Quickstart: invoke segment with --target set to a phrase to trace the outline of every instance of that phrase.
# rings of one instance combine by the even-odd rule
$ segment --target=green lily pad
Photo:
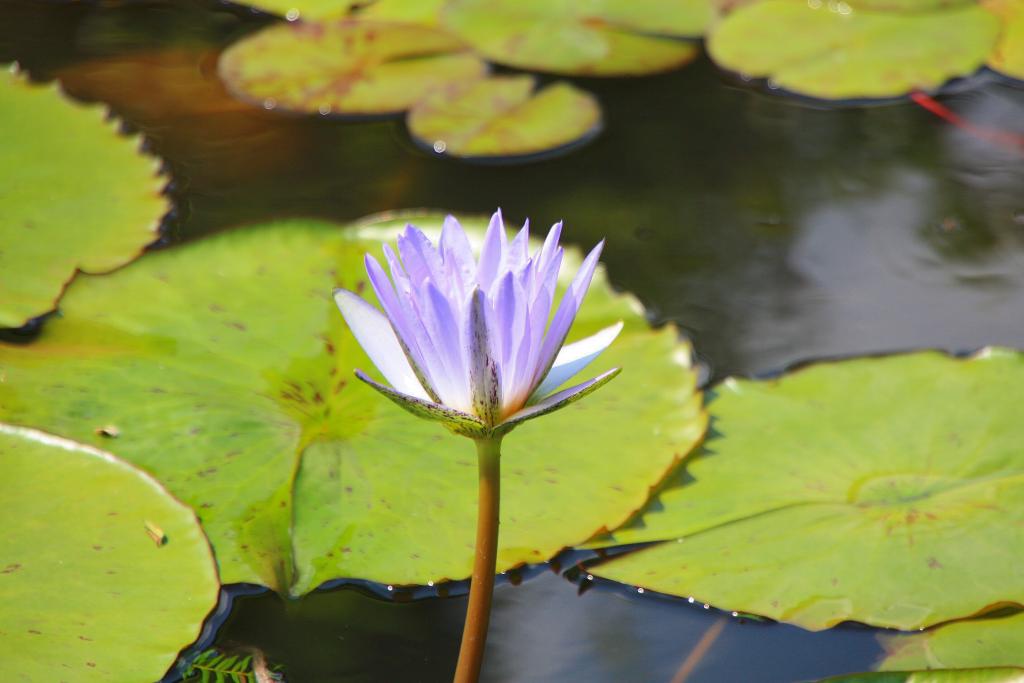
[[[991,68],[1013,78],[1024,80],[1024,0],[988,0],[983,6],[1002,20],[1002,32],[998,43],[989,58],[988,63]]]
[[[89,681],[158,680],[174,662],[180,650],[198,638],[204,618],[217,603],[219,586],[212,553],[193,511],[174,498],[149,475],[107,453],[40,432],[0,424],[0,498],[6,514],[0,580],[0,672],[6,681]]]
[[[267,108],[306,113],[361,115],[392,114],[406,110],[434,89],[480,78],[487,72],[487,65],[450,34],[431,27],[347,19],[328,23],[297,22],[273,25],[230,46],[219,58],[219,74],[234,96]]]
[[[816,630],[850,619],[885,628],[913,629],[986,611],[1001,604],[1024,602],[1024,577],[1018,562],[1024,540],[1024,426],[1018,411],[1024,396],[1024,354],[994,348],[966,361],[931,352],[820,364],[771,381],[727,380],[718,387],[710,407],[716,435],[636,521],[603,544],[678,539],[595,566],[594,574],[674,595],[689,596],[724,609],[755,613]]]
[[[139,140],[118,134],[116,124],[105,120],[106,112],[102,107],[78,105],[69,100],[54,86],[32,85],[13,72],[0,73],[0,129],[8,132],[0,150],[0,327],[20,327],[29,320],[53,309],[65,286],[78,270],[93,273],[107,272],[137,257],[145,245],[157,238],[160,222],[169,205],[161,193],[165,182],[158,174],[159,161],[139,153]]]
[[[365,19],[410,23],[431,26],[440,26],[440,12],[448,0],[377,0],[358,10],[358,18]]]
[[[601,112],[599,104],[593,96],[567,83],[557,81],[534,93],[536,82],[532,76],[506,76],[481,79],[455,89],[436,92],[414,107],[407,116],[407,125],[410,133],[417,141],[436,152],[466,158],[509,157],[538,154],[583,141],[597,135],[601,126]]]
[[[853,8],[847,3],[768,0],[745,6],[726,16],[709,36],[708,51],[713,60],[723,68],[756,78],[767,78],[771,86],[811,97],[834,100],[897,97],[916,90],[933,90],[952,78],[969,75],[984,64],[996,41],[1000,26],[994,16],[975,4],[914,13],[876,12]]]
[[[51,320],[36,343],[26,346],[0,345],[0,364],[7,376],[0,386],[0,414],[13,423],[34,425],[108,448],[151,472],[198,511],[216,552],[224,582],[256,582],[299,595],[332,578],[347,577],[410,585],[469,575],[475,529],[477,471],[474,445],[432,423],[412,417],[354,378],[354,368],[373,369],[347,328],[330,295],[334,286],[367,292],[362,254],[381,251],[380,237],[393,238],[403,221],[348,231],[328,222],[290,221],[228,233],[153,255],[109,277],[85,279],[69,291],[61,319]],[[672,329],[650,331],[634,299],[614,294],[602,274],[596,279],[569,339],[577,339],[622,319],[626,329],[593,366],[593,375],[617,365],[625,368],[614,384],[565,410],[521,426],[505,440],[500,570],[545,559],[603,529],[616,527],[643,505],[653,487],[703,435],[706,419],[687,347]],[[422,228],[441,225],[437,216],[416,221]],[[95,432],[106,424],[116,429],[116,439]]]
[[[1009,667],[995,668],[932,670],[897,672],[876,672],[852,674],[824,679],[819,683],[1024,683],[1024,669]]]
[[[1024,667],[1024,612],[996,618],[966,620],[944,625],[917,634],[882,637],[882,642],[887,654],[878,668],[885,670],[895,670],[925,668],[963,668],[989,666],[1012,667]]]
[[[454,31],[492,61],[524,69],[586,76],[624,76],[650,74],[674,69],[691,61],[699,52],[697,45],[676,38],[701,36],[711,21],[714,14],[710,0],[592,0],[585,2],[570,0],[452,0],[442,10],[442,24]]]

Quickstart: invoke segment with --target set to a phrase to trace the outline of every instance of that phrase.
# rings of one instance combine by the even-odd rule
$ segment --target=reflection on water
[[[565,240],[589,245],[604,235],[610,280],[642,298],[656,323],[673,322],[691,337],[716,376],[764,372],[801,359],[919,347],[962,349],[989,344],[1024,345],[1024,157],[954,129],[910,103],[866,109],[826,110],[736,87],[704,60],[664,77],[584,82],[605,107],[606,133],[590,146],[562,158],[516,167],[471,167],[414,149],[399,120],[356,123],[284,116],[245,107],[227,97],[214,72],[218,49],[266,21],[245,9],[210,1],[51,4],[18,0],[0,7],[0,60],[19,59],[39,80],[57,77],[74,96],[108,103],[168,161],[179,211],[168,238],[176,242],[241,224],[283,216],[308,215],[348,220],[388,209],[427,207],[485,213],[501,205],[510,218],[530,216],[538,226],[566,218]],[[580,597],[563,579],[547,575],[499,590],[486,679],[498,681],[668,681],[718,615],[674,602],[591,589]],[[453,668],[464,605],[462,598],[393,604],[344,590],[314,595],[289,607],[270,596],[241,599],[223,639],[250,641],[287,666],[294,681],[445,680]],[[730,621],[688,681],[791,681],[867,667],[877,653],[872,634],[858,628],[811,634],[790,627]],[[1024,90],[993,79],[975,89],[962,89],[944,103],[976,123],[1020,132]]]
[[[704,634],[723,618],[726,626],[694,666],[686,681],[786,683],[868,668],[881,653],[872,630],[854,626],[814,634],[789,626],[736,619],[717,611],[657,597],[625,597],[627,591],[597,587],[578,595],[570,583],[548,571],[519,586],[503,585],[497,589],[484,673],[485,681],[516,683],[570,680],[607,683],[670,681]],[[232,618],[221,632],[221,643],[249,643],[265,650],[270,659],[288,663],[289,680],[325,683],[365,681],[445,681],[454,671],[465,598],[423,600],[405,604],[385,603],[351,589],[312,594],[295,603],[285,603],[271,594],[238,599]]]

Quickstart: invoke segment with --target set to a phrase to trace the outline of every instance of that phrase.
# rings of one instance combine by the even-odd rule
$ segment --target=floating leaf
[[[231,92],[238,97],[265,107],[308,113],[329,113],[359,115],[391,114],[406,110],[434,89],[479,78],[487,72],[487,65],[450,34],[428,27],[351,19],[319,24],[301,22],[273,25],[230,46],[219,60],[219,73]]]
[[[988,61],[990,67],[1006,75],[1024,81],[1024,0],[989,0],[983,5],[1002,20],[1002,32],[998,42]]]
[[[855,9],[844,2],[768,0],[743,7],[725,17],[708,38],[708,52],[719,66],[749,77],[768,78],[771,86],[811,97],[834,100],[897,97],[915,90],[932,90],[954,77],[969,75],[985,63],[998,35],[998,20],[975,4],[927,12],[907,13],[877,12]]]
[[[340,18],[346,15],[355,6],[362,3],[358,0],[246,0],[245,4],[263,11],[283,17],[291,21],[302,19],[307,21]]]
[[[592,95],[564,82],[553,83],[535,93],[536,80],[530,76],[508,76],[481,79],[460,87],[436,92],[414,107],[408,114],[407,125],[413,137],[436,152],[458,157],[480,158],[531,155],[549,151],[592,138],[599,132],[601,124],[600,106]]]
[[[847,4],[854,11],[862,10],[878,12],[895,12],[912,13],[927,12],[954,7],[961,7],[974,4],[974,0],[848,0]],[[837,5],[833,11],[839,11],[843,9]],[[807,0],[793,0],[797,2],[804,2]]]
[[[714,15],[709,0],[608,0],[582,3],[571,0],[453,0],[442,10],[442,24],[459,34],[490,60],[506,65],[539,71],[592,76],[620,76],[648,74],[674,69],[692,60],[699,52],[698,46],[675,38],[701,36]]]
[[[883,637],[882,641],[887,654],[878,668],[885,670],[905,670],[921,668],[962,668],[987,666],[1024,667],[1024,612],[997,618],[967,620],[944,625],[918,634]]]
[[[440,23],[440,13],[447,0],[377,0],[359,10],[358,17],[364,19],[410,23],[437,27]]]
[[[1024,602],[1024,576],[1017,563],[1024,538],[1024,425],[1018,413],[1024,398],[1024,354],[995,349],[965,361],[931,352],[821,364],[769,381],[728,380],[718,387],[710,408],[718,434],[637,521],[604,543],[683,539],[630,554],[593,569],[594,574],[674,595],[689,596],[722,608],[760,614],[816,630],[847,620],[900,629],[913,629],[982,612],[998,604]]]
[[[115,124],[104,120],[105,109],[72,104],[55,86],[30,85],[13,72],[0,73],[0,129],[8,132],[0,149],[0,327],[19,327],[32,318],[52,310],[65,285],[79,269],[93,274],[109,271],[135,258],[158,234],[160,219],[169,207],[161,192],[165,182],[157,176],[159,162],[138,152],[138,140],[119,135]]]
[[[394,237],[401,222],[355,232],[324,223],[296,221],[231,232],[155,254],[109,277],[86,279],[69,292],[62,317],[48,322],[37,342],[26,346],[0,345],[0,361],[7,378],[0,386],[0,415],[15,423],[34,425],[108,447],[157,475],[174,492],[196,508],[213,543],[224,582],[256,582],[299,595],[336,576],[408,584],[468,576],[472,564],[477,485],[476,458],[471,443],[425,421],[414,419],[352,377],[355,368],[373,369],[347,328],[331,297],[332,288],[366,289],[363,252],[381,253],[380,236]],[[620,524],[646,501],[650,488],[701,438],[706,422],[687,346],[679,344],[675,330],[650,331],[634,300],[613,293],[602,275],[596,280],[570,337],[574,340],[624,318],[626,329],[594,365],[593,375],[617,365],[625,368],[613,387],[546,418],[525,424],[506,439],[503,460],[503,512],[498,569],[549,559],[556,551]],[[94,430],[115,424],[120,436],[110,440]],[[416,223],[428,228],[441,225],[435,216]]]
[[[0,576],[0,675],[7,681],[157,681],[174,662],[179,651],[198,637],[205,616],[216,605],[219,587],[212,554],[194,513],[145,473],[107,453],[35,431],[0,425],[0,500],[6,513]],[[147,533],[147,525],[159,526],[166,535],[166,542],[157,546]]]
[[[910,671],[902,672],[877,672],[852,674],[824,679],[818,683],[1024,683],[1024,668],[994,668]]]

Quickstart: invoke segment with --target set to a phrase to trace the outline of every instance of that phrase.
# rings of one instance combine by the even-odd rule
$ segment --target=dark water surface
[[[811,358],[925,347],[964,350],[994,343],[1024,348],[1024,157],[951,127],[910,103],[835,111],[760,92],[720,74],[705,59],[663,77],[578,82],[598,95],[605,111],[606,132],[592,144],[565,157],[519,166],[469,166],[415,150],[399,119],[357,123],[260,112],[227,97],[215,77],[217,50],[268,20],[245,9],[210,2],[54,3],[0,2],[0,60],[17,60],[38,80],[58,79],[74,97],[107,103],[168,162],[177,212],[167,228],[169,244],[244,224],[297,214],[348,220],[385,210],[425,207],[486,213],[501,205],[509,217],[544,225],[564,217],[567,241],[587,246],[607,236],[606,262],[613,284],[638,294],[656,323],[673,322],[692,338],[714,381],[730,374],[757,374]],[[852,626],[816,634],[783,625],[747,622],[675,601],[599,586],[580,595],[567,580],[546,571],[518,586],[499,586],[485,672],[486,681],[670,681],[701,637],[725,618],[725,628],[690,674],[687,681],[796,681],[870,667],[879,652],[873,631]],[[315,594],[289,605],[270,594],[238,598],[220,642],[256,645],[287,668],[292,683],[347,681],[445,681],[453,669],[464,606],[463,597],[393,603],[350,588]],[[1024,133],[1024,88],[984,75],[944,99],[945,104],[974,122]]]

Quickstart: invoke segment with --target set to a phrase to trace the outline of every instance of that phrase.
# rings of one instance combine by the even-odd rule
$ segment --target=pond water
[[[648,78],[578,81],[599,98],[605,111],[605,132],[589,145],[562,157],[512,167],[469,165],[430,155],[412,146],[400,120],[350,121],[285,116],[250,108],[227,97],[215,76],[217,50],[268,20],[245,9],[212,2],[48,3],[6,1],[0,8],[0,60],[17,60],[38,80],[60,79],[67,92],[84,100],[105,102],[168,163],[177,210],[167,225],[166,245],[252,222],[300,214],[348,221],[385,210],[426,207],[485,214],[500,205],[508,216],[545,225],[564,217],[566,241],[585,246],[607,237],[606,262],[613,285],[638,295],[656,324],[674,323],[693,340],[710,383],[732,374],[761,375],[804,360],[926,347],[963,351],[990,344],[1024,347],[1024,158],[1019,150],[1001,148],[949,125],[909,102],[859,108],[829,109],[769,93],[720,73],[705,58],[671,74]],[[852,625],[821,633],[733,618],[713,610],[602,583],[586,591],[543,568],[517,586],[507,582],[498,587],[484,678],[491,681],[796,681],[870,668],[880,652],[873,631]],[[285,667],[291,681],[445,681],[454,667],[465,600],[454,597],[395,602],[365,588],[343,587],[287,604],[271,594],[239,596],[217,639],[224,645],[256,645]],[[943,102],[975,123],[1021,132],[1024,89],[988,74],[958,85]]]

